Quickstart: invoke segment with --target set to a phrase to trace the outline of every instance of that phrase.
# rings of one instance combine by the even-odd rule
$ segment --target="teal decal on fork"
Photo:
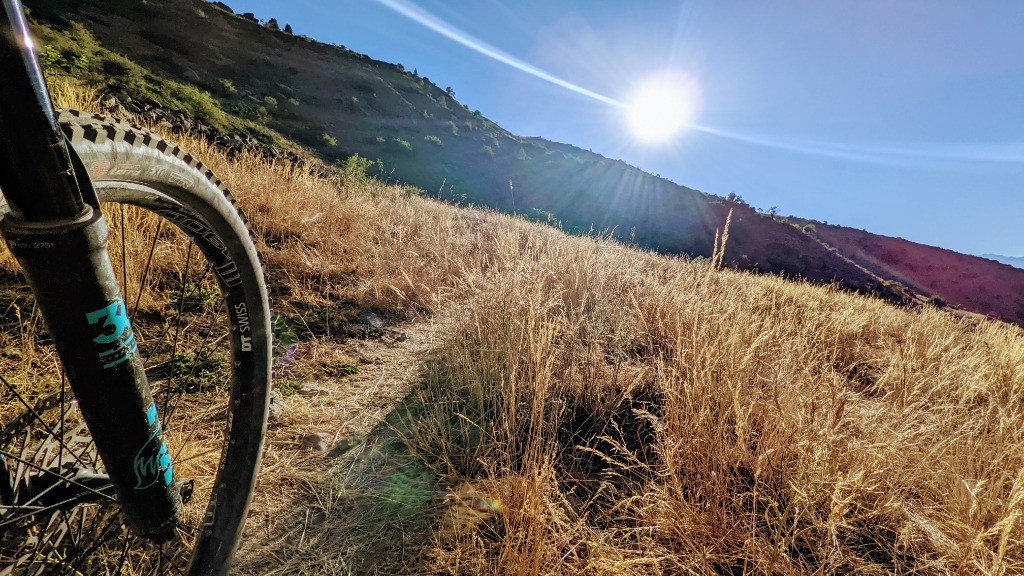
[[[173,478],[173,465],[166,444],[160,436],[162,427],[158,420],[156,405],[151,403],[146,412],[146,423],[152,430],[149,439],[137,453],[134,459],[133,465],[137,481],[135,490],[141,490],[151,487],[159,482],[163,486],[170,486]]]
[[[100,309],[86,314],[89,324],[94,325],[98,324],[101,331],[92,341],[106,348],[98,354],[104,368],[111,368],[128,360],[133,353],[137,352],[138,346],[128,318],[123,300],[119,297]]]

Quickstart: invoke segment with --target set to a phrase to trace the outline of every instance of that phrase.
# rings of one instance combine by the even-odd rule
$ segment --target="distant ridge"
[[[994,254],[982,254],[981,257],[997,261],[1017,268],[1024,269],[1024,257],[1017,257]]]

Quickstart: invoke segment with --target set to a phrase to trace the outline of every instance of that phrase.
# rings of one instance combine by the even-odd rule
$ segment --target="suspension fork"
[[[53,338],[66,375],[130,527],[141,536],[161,541],[172,534],[182,507],[182,483],[174,481],[173,467],[124,301],[106,248],[107,226],[87,174],[76,167],[59,127],[34,53],[20,0],[0,0],[0,182],[11,211],[0,222],[0,232],[28,278],[43,318]]]

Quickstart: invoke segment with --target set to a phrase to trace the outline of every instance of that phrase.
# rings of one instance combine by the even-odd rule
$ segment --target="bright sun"
[[[672,74],[663,73],[646,79],[635,88],[627,108],[627,116],[630,129],[635,138],[645,143],[652,144],[664,143],[678,134],[694,120],[698,97],[695,86],[692,80]]]

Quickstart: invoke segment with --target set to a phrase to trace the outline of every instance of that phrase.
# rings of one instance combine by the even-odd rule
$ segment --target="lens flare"
[[[693,123],[696,114],[698,102],[698,94],[693,81],[681,75],[672,73],[662,73],[647,78],[636,87],[627,107],[627,119],[631,132],[637,140],[650,144],[662,143],[672,139]]]

